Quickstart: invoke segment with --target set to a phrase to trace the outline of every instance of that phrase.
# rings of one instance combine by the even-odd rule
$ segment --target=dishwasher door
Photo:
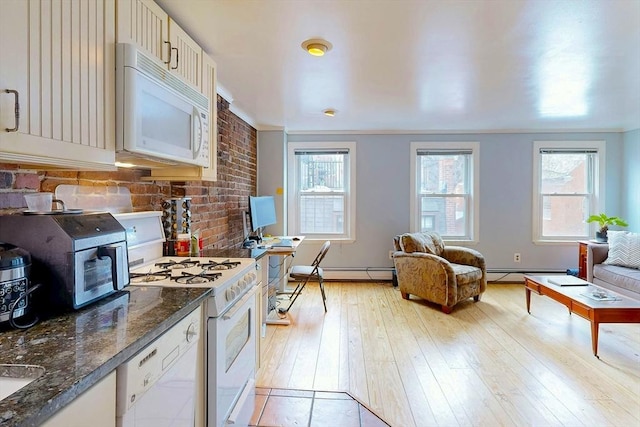
[[[198,348],[197,343],[200,332],[200,316],[201,310],[197,309],[123,365],[117,368],[117,427],[161,427],[165,426],[180,427],[193,427],[195,416],[196,378],[197,354]]]

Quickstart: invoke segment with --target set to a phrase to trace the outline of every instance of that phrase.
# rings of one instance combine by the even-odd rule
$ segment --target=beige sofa
[[[618,232],[624,234],[619,234],[609,231],[609,244],[593,243],[588,244],[587,249],[587,280],[590,282],[632,298],[640,299],[640,269],[634,267],[638,264],[632,259],[627,259],[614,256],[610,257],[610,245],[618,245],[618,239],[627,236],[634,237],[634,233]],[[637,240],[630,240],[624,243],[626,251],[635,252],[640,251],[640,247],[637,246]]]
[[[486,290],[486,270],[484,257],[478,252],[468,248],[456,246],[445,246],[440,236],[436,233],[406,233],[394,237],[394,249],[393,258],[396,271],[399,289],[404,299],[409,299],[411,294],[440,305],[443,312],[447,314],[451,312],[454,305],[463,300],[473,297],[475,301],[479,301],[482,293]]]

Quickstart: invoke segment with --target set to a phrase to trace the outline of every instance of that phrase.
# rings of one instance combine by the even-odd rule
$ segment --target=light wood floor
[[[509,426],[541,425],[558,426],[640,426],[640,324],[606,324],[600,326],[599,359],[592,355],[589,323],[576,315],[570,315],[565,307],[545,297],[532,295],[532,314],[526,314],[523,284],[491,284],[479,303],[469,301],[458,304],[451,315],[445,315],[435,306],[420,300],[405,301],[390,283],[346,283],[326,282],[328,313],[324,314],[317,284],[309,284],[290,312],[291,326],[268,326],[262,345],[262,365],[257,376],[257,386],[332,391],[347,391],[394,426],[454,426],[458,425]]]

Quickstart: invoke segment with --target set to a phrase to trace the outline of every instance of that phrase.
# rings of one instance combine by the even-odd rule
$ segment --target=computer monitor
[[[249,196],[249,203],[251,226],[251,230],[255,232],[260,242],[262,239],[262,231],[265,226],[276,224],[276,217],[275,200],[273,196]]]

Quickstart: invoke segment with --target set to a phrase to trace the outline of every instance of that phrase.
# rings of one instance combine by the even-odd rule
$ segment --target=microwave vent
[[[163,82],[168,86],[178,93],[192,101],[206,111],[209,111],[208,98],[191,87],[172,74],[166,69],[162,67],[138,50],[136,59],[137,63],[137,68],[152,77]]]

